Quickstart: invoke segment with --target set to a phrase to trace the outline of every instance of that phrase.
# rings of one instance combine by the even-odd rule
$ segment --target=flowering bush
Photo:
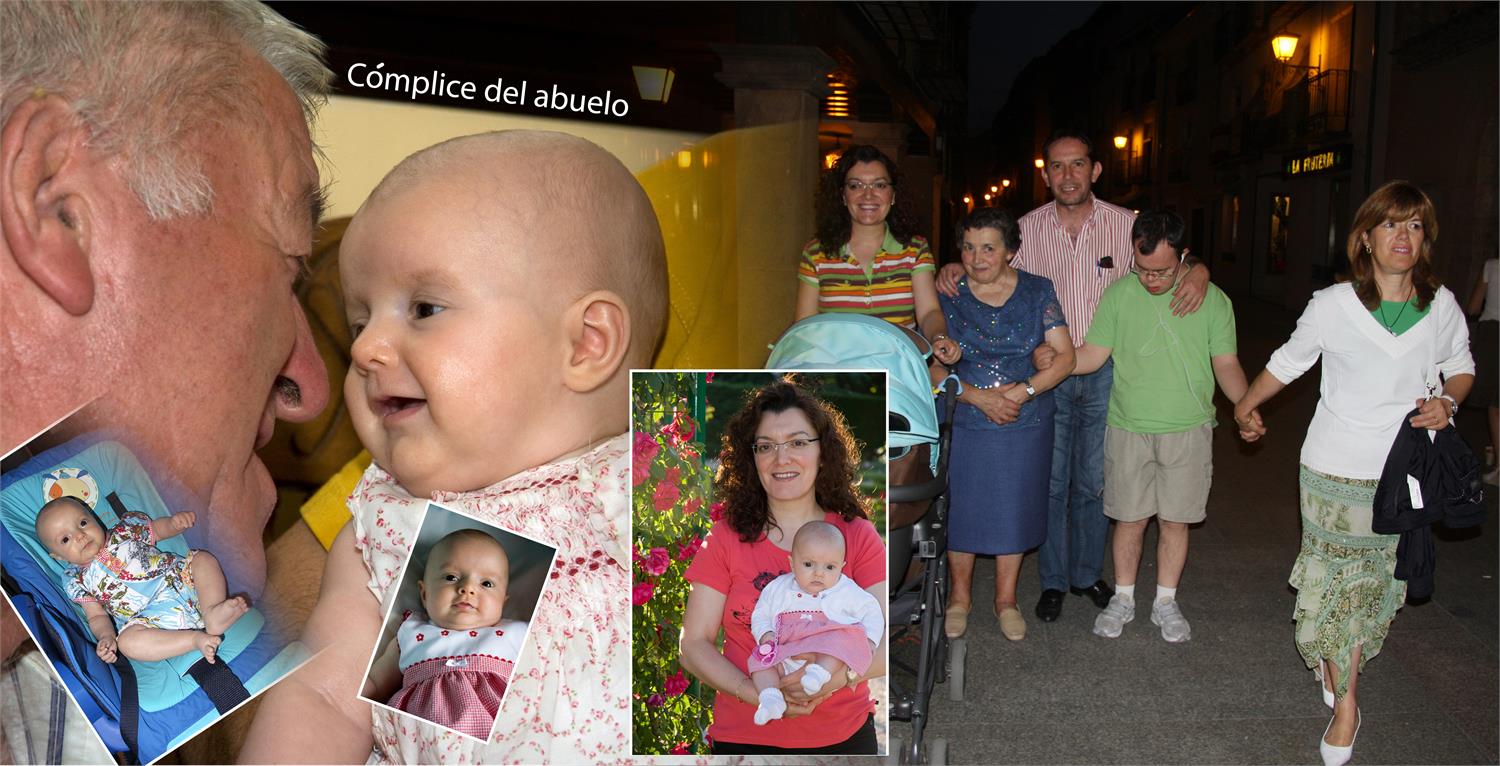
[[[633,709],[634,751],[645,754],[688,754],[708,752],[703,736],[710,721],[713,691],[682,671],[678,655],[678,637],[690,584],[683,579],[684,572],[701,549],[712,520],[722,516],[721,505],[709,502],[710,475],[702,463],[703,443],[693,440],[702,433],[693,411],[695,402],[701,409],[704,375],[688,373],[637,373],[633,379],[633,527],[634,551],[632,599],[633,641]]]

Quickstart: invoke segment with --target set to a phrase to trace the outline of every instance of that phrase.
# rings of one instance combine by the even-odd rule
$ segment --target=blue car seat
[[[227,631],[217,653],[218,662],[209,664],[196,652],[157,662],[138,662],[119,656],[115,664],[104,663],[95,652],[95,641],[79,605],[66,598],[60,582],[66,565],[50,557],[34,533],[35,518],[43,503],[70,494],[89,504],[106,527],[115,525],[122,510],[138,511],[157,519],[170,513],[149,477],[131,453],[117,442],[82,437],[43,452],[0,477],[0,585],[109,750],[144,764],[153,761],[295,667],[308,655],[301,645],[285,646],[264,630],[264,616],[253,608]],[[157,543],[162,549],[181,554],[189,552],[185,541],[179,536]]]

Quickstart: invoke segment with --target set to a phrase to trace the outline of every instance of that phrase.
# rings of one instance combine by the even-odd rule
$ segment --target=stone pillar
[[[718,81],[735,90],[734,180],[725,195],[735,201],[722,212],[735,220],[726,233],[736,254],[735,268],[738,332],[737,365],[748,368],[762,367],[767,355],[767,348],[794,319],[797,259],[805,242],[815,233],[813,202],[821,164],[818,148],[819,100],[826,91],[826,75],[836,63],[816,47],[784,45],[715,45],[723,65]]]

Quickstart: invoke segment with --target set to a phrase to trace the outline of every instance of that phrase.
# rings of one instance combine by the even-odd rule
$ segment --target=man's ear
[[[599,290],[591,292],[575,301],[565,313],[568,354],[563,383],[571,390],[578,393],[587,393],[603,385],[611,379],[622,365],[630,344],[631,332],[629,312],[623,299],[615,292]]]
[[[85,166],[87,132],[70,106],[59,96],[40,94],[21,102],[0,130],[0,223],[8,252],[23,273],[49,297],[71,315],[80,316],[91,310],[95,288],[89,260],[91,211],[87,196],[92,192]]]

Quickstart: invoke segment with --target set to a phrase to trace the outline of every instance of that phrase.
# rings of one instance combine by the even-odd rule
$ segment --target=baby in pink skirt
[[[478,529],[463,529],[443,537],[431,548],[419,589],[425,614],[409,613],[398,630],[397,637],[375,662],[365,688],[365,697],[380,699],[398,682],[402,685],[389,700],[389,706],[482,740],[488,739],[528,627],[527,622],[500,619],[508,587],[509,563],[505,549],[491,536]]]
[[[838,528],[824,521],[811,521],[799,528],[793,539],[791,558],[792,572],[777,577],[762,590],[752,614],[751,629],[759,641],[748,662],[748,669],[759,693],[759,705],[753,719],[758,726],[782,717],[788,707],[778,684],[781,678],[807,665],[800,683],[809,696],[817,693],[834,674],[852,670],[862,675],[869,667],[887,625],[878,600],[841,573],[845,565],[845,540]],[[797,657],[811,655],[810,662]]]

